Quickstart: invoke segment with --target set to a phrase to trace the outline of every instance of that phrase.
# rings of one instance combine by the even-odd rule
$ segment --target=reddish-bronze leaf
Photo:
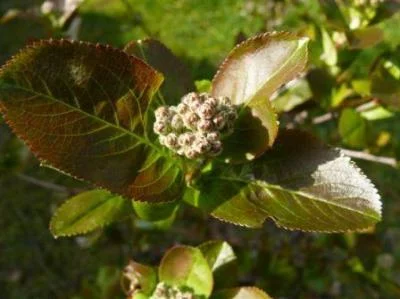
[[[307,59],[307,38],[301,38],[285,32],[262,34],[247,40],[235,47],[220,67],[212,82],[212,96],[228,96],[234,104],[249,107],[252,113],[246,113],[244,117],[254,119],[245,121],[249,126],[240,128],[242,132],[230,137],[231,141],[247,139],[251,135],[258,135],[262,134],[267,136],[256,142],[248,142],[240,148],[241,156],[231,154],[231,160],[242,162],[244,158],[251,159],[260,155],[273,144],[278,132],[278,125],[277,118],[269,98],[279,87],[293,79],[304,70]]]
[[[165,103],[169,105],[175,105],[179,103],[182,96],[195,90],[195,86],[188,68],[183,64],[181,60],[174,55],[165,45],[158,41],[153,39],[144,39],[146,40],[132,41],[123,50],[129,54],[134,55],[142,59],[156,69],[164,74],[165,80],[160,88]]]
[[[174,200],[180,191],[182,176],[176,160],[170,159],[167,152],[154,145],[155,136],[148,136],[148,109],[151,99],[163,80],[163,76],[141,60],[111,47],[63,40],[57,41],[50,40],[36,43],[24,49],[4,66],[0,73],[0,108],[8,124],[13,128],[14,132],[26,142],[34,153],[43,161],[66,173],[88,181],[135,200],[158,201]]]

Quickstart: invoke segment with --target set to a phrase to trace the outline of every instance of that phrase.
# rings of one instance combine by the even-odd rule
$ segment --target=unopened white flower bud
[[[206,119],[211,119],[214,115],[216,111],[216,109],[209,105],[205,103],[206,104],[201,105],[198,110],[197,112],[200,117]]]
[[[154,132],[158,134],[163,135],[167,134],[169,132],[169,128],[167,124],[163,121],[156,121],[153,126],[153,128]]]
[[[190,146],[192,145],[196,138],[194,134],[192,133],[187,132],[180,135],[179,134],[178,140],[178,144],[185,147]]]
[[[205,119],[201,119],[197,124],[197,129],[201,132],[210,132],[214,130],[214,126],[213,121]]]
[[[206,137],[209,142],[213,142],[221,140],[220,139],[220,134],[218,132],[214,131],[215,132],[208,133],[207,132]]]
[[[225,127],[226,123],[226,118],[225,113],[221,112],[220,112],[213,118],[213,122],[215,126],[218,130],[222,130]]]
[[[216,107],[217,109],[218,103],[218,102],[216,98],[210,97],[204,102],[204,104],[209,106],[215,109]]]
[[[190,109],[188,105],[184,103],[180,103],[177,107],[176,111],[181,115],[183,115],[189,111]]]
[[[185,104],[190,106],[190,103],[197,98],[197,94],[194,92],[192,92],[187,94],[182,98],[181,102]]]
[[[171,127],[176,131],[180,131],[184,129],[184,123],[181,116],[179,114],[175,114],[172,118],[171,123]]]
[[[199,118],[197,114],[193,112],[188,112],[190,113],[185,114],[184,118],[184,122],[185,126],[189,129],[195,129],[200,118]]]
[[[155,114],[156,120],[164,119],[168,118],[170,113],[169,112],[169,108],[166,106],[160,106],[155,110]]]
[[[166,136],[165,137],[165,142],[164,140],[165,146],[166,146],[171,149],[177,149],[179,146],[178,142],[178,138],[176,134],[175,133],[171,133]]]
[[[189,147],[187,148],[186,148],[185,152],[185,156],[190,159],[195,159],[199,157],[200,155],[201,154],[194,149],[190,147]]]

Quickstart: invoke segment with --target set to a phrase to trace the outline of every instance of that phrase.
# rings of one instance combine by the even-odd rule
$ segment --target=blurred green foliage
[[[383,220],[372,233],[331,235],[282,231],[269,222],[261,230],[250,230],[221,223],[189,208],[179,211],[176,223],[166,231],[149,222],[134,219],[129,223],[105,229],[106,233],[55,241],[50,235],[48,223],[54,208],[67,198],[87,186],[41,166],[24,146],[0,120],[0,228],[0,289],[4,298],[122,298],[115,273],[132,257],[144,263],[155,264],[169,247],[177,243],[197,245],[208,239],[224,239],[233,245],[238,256],[240,282],[244,285],[255,285],[266,290],[273,297],[302,298],[400,298],[400,192],[398,168],[373,162],[357,161],[359,165],[377,185],[384,203]],[[79,9],[80,28],[76,35],[79,39],[122,47],[131,40],[150,36],[161,40],[186,62],[196,80],[211,80],[218,64],[236,42],[262,31],[273,30],[287,30],[308,36],[312,39],[309,71],[304,77],[284,88],[275,99],[283,125],[308,129],[332,145],[365,151],[378,156],[386,156],[396,160],[400,158],[400,128],[399,97],[400,63],[398,55],[400,15],[398,1],[348,0],[280,0],[223,0],[219,1],[185,0],[86,0]],[[0,63],[4,62],[31,39],[68,36],[68,30],[53,27],[51,21],[40,13],[40,1],[2,1],[0,5]]]

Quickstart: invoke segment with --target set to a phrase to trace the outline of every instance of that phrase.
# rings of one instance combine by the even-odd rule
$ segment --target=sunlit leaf
[[[244,112],[247,118],[253,119],[246,122],[250,127],[242,127],[240,132],[229,138],[243,140],[258,132],[266,136],[262,141],[254,144],[250,142],[242,143],[241,147],[235,152],[241,152],[243,157],[234,157],[234,160],[243,160],[250,157],[254,158],[263,153],[268,147],[272,145],[277,135],[278,125],[275,113],[272,108],[269,98],[279,87],[298,76],[305,68],[307,57],[307,38],[300,38],[288,33],[267,33],[249,39],[235,47],[220,67],[212,82],[212,96],[228,96],[235,105],[244,105]],[[245,110],[250,108],[250,113]]]
[[[337,63],[337,51],[334,43],[331,37],[325,28],[321,28],[322,39],[323,49],[323,53],[321,57],[321,58],[327,65],[331,66],[335,66]]]
[[[175,201],[169,202],[153,203],[133,201],[133,207],[137,215],[144,220],[153,221],[165,220],[171,217],[171,215],[175,213],[178,207],[179,201]]]
[[[94,190],[90,191],[84,192],[68,200],[57,210],[52,219],[50,225],[50,230],[55,237],[66,236],[71,236],[79,234],[84,234],[99,228],[101,228],[115,221],[123,220],[124,218],[133,213],[132,209],[130,206],[129,201],[119,196],[116,196],[104,190]]]
[[[358,112],[350,108],[348,108],[343,110],[340,116],[339,121],[339,134],[341,135],[343,143],[348,146],[357,148],[361,148],[365,145],[367,136],[367,127],[366,122]]]
[[[197,205],[206,210],[219,219],[241,225],[256,227],[261,226],[264,218],[271,217],[277,225],[289,229],[296,229],[306,231],[335,232],[366,230],[381,219],[381,207],[380,198],[374,186],[348,157],[343,156],[339,151],[327,147],[310,135],[300,131],[290,130],[281,132],[273,149],[267,152],[261,157],[248,165],[233,167],[218,167],[203,178],[203,183],[200,187]]]
[[[231,246],[227,242],[221,241],[210,241],[200,245],[198,248],[201,250],[209,265],[213,273],[214,281],[215,288],[224,288],[232,286],[236,283],[237,279],[237,269],[236,256]]]
[[[148,121],[150,113],[148,107],[152,97],[162,82],[162,76],[142,61],[121,51],[106,46],[60,40],[62,41],[42,41],[26,48],[5,65],[0,74],[0,108],[7,122],[18,136],[26,142],[32,151],[44,162],[66,173],[88,181],[117,193],[136,200],[149,201],[172,201],[178,197],[181,191],[182,174],[177,159],[171,159],[168,152],[157,145],[155,134],[148,133],[152,123]]]
[[[255,287],[236,287],[238,288],[225,289],[217,292],[211,296],[211,299],[250,299],[248,298],[255,299],[270,299],[272,298],[263,291]]]
[[[382,104],[395,111],[400,111],[400,78],[396,78],[390,71],[391,68],[384,66],[388,64],[387,62],[384,64],[380,64],[374,71],[371,76],[371,94],[382,102]]]
[[[195,295],[208,297],[211,293],[213,286],[213,280],[212,273],[207,261],[199,249],[197,248],[186,246],[176,246],[168,251],[162,259],[159,269],[159,280],[173,286],[182,287],[186,287],[192,289]]]
[[[311,98],[311,91],[308,82],[304,78],[297,80],[293,81],[294,83],[289,85],[287,90],[286,90],[275,99],[274,99],[272,103],[274,108],[277,113],[287,112],[291,110],[295,107],[302,104]]]
[[[163,99],[167,105],[175,105],[179,103],[182,96],[190,92],[195,91],[195,86],[188,69],[179,58],[176,57],[165,45],[158,41],[153,39],[144,39],[146,40],[132,41],[123,50],[129,54],[134,55],[142,59],[157,70],[164,74],[165,80],[160,89]]]

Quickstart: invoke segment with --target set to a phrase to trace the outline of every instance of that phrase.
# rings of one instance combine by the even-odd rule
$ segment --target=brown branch
[[[377,156],[364,152],[345,149],[342,148],[341,151],[346,155],[353,158],[383,164],[396,168],[398,168],[398,161],[394,158],[391,157]]]

